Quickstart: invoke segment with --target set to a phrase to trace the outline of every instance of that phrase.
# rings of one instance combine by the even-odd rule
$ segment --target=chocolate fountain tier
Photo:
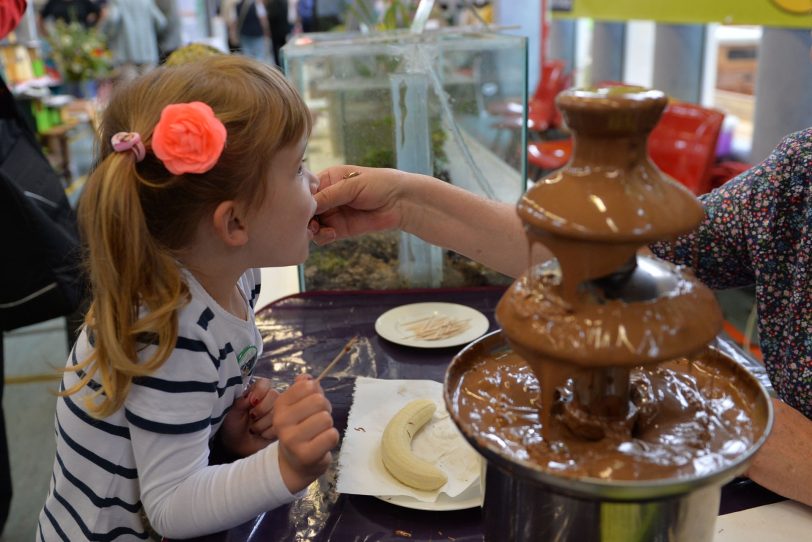
[[[647,136],[657,121],[666,103],[665,95],[657,91],[645,91],[631,86],[592,91],[570,90],[560,94],[556,100],[568,125],[574,134],[574,147],[572,159],[564,168],[537,182],[521,199],[518,206],[518,213],[523,222],[535,229],[571,239],[643,244],[689,232],[702,220],[704,210],[689,191],[662,173],[647,156]]]
[[[634,133],[648,133],[654,128],[668,103],[668,98],[664,92],[639,86],[627,85],[619,86],[584,88],[573,88],[560,93],[556,98],[556,105],[560,109],[569,128],[578,133],[613,136]],[[607,119],[607,111],[613,115]]]
[[[767,393],[755,377],[739,364],[716,349],[710,347],[696,356],[673,361],[657,368],[637,370],[632,379],[641,390],[637,399],[640,419],[630,435],[610,435],[599,443],[583,441],[562,429],[560,442],[547,442],[543,436],[538,407],[541,384],[526,362],[510,349],[501,332],[496,331],[474,342],[456,356],[447,370],[445,382],[445,399],[448,410],[469,442],[488,459],[490,466],[509,472],[514,478],[542,484],[549,490],[575,496],[623,501],[659,499],[690,492],[699,486],[724,483],[742,471],[746,463],[765,440],[772,422],[772,414]],[[651,398],[663,387],[682,391],[670,397],[671,404],[659,404]]]
[[[533,268],[514,282],[499,302],[496,312],[496,318],[514,349],[530,361],[541,355],[554,361],[596,368],[629,365],[639,365],[668,360],[700,350],[717,335],[724,319],[712,292],[683,269],[661,260],[642,256],[637,258],[635,267],[615,288],[593,282],[583,284],[575,301],[568,301],[560,295],[560,275],[556,261],[550,261]],[[613,296],[606,297],[609,289]]]

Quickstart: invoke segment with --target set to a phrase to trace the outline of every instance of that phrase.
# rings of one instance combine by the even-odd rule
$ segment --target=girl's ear
[[[216,235],[227,245],[231,247],[240,247],[245,245],[248,241],[248,236],[242,207],[234,201],[230,200],[219,203],[212,216],[213,226]]]

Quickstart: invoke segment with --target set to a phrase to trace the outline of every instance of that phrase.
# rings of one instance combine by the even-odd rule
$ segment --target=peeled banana
[[[431,418],[436,408],[433,401],[426,399],[418,399],[409,403],[396,413],[388,423],[382,435],[381,449],[383,464],[392,476],[404,484],[416,489],[430,491],[440,488],[447,482],[447,477],[444,472],[432,464],[414,455],[411,448],[411,443],[414,436]]]

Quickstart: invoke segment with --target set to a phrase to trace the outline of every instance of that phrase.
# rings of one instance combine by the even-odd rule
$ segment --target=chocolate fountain
[[[721,330],[722,316],[713,294],[687,270],[644,254],[640,247],[692,231],[703,220],[703,208],[690,192],[660,172],[647,156],[646,141],[668,101],[663,93],[632,86],[562,92],[556,101],[575,137],[574,156],[566,167],[538,181],[520,200],[517,211],[525,226],[533,260],[528,271],[514,282],[498,304],[496,315],[502,329],[471,344],[455,357],[447,372],[445,388],[447,407],[464,435],[488,461],[484,505],[486,541],[574,540],[581,541],[711,541],[722,485],[745,470],[747,462],[765,440],[773,418],[765,388],[739,364],[709,345]],[[550,260],[539,246],[546,247],[555,257]]]

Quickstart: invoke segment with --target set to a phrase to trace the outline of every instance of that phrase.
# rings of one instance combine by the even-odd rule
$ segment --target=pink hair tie
[[[142,161],[145,156],[145,148],[141,140],[140,135],[136,132],[117,132],[111,139],[111,143],[115,152],[123,152],[132,151],[135,156],[137,162]]]

